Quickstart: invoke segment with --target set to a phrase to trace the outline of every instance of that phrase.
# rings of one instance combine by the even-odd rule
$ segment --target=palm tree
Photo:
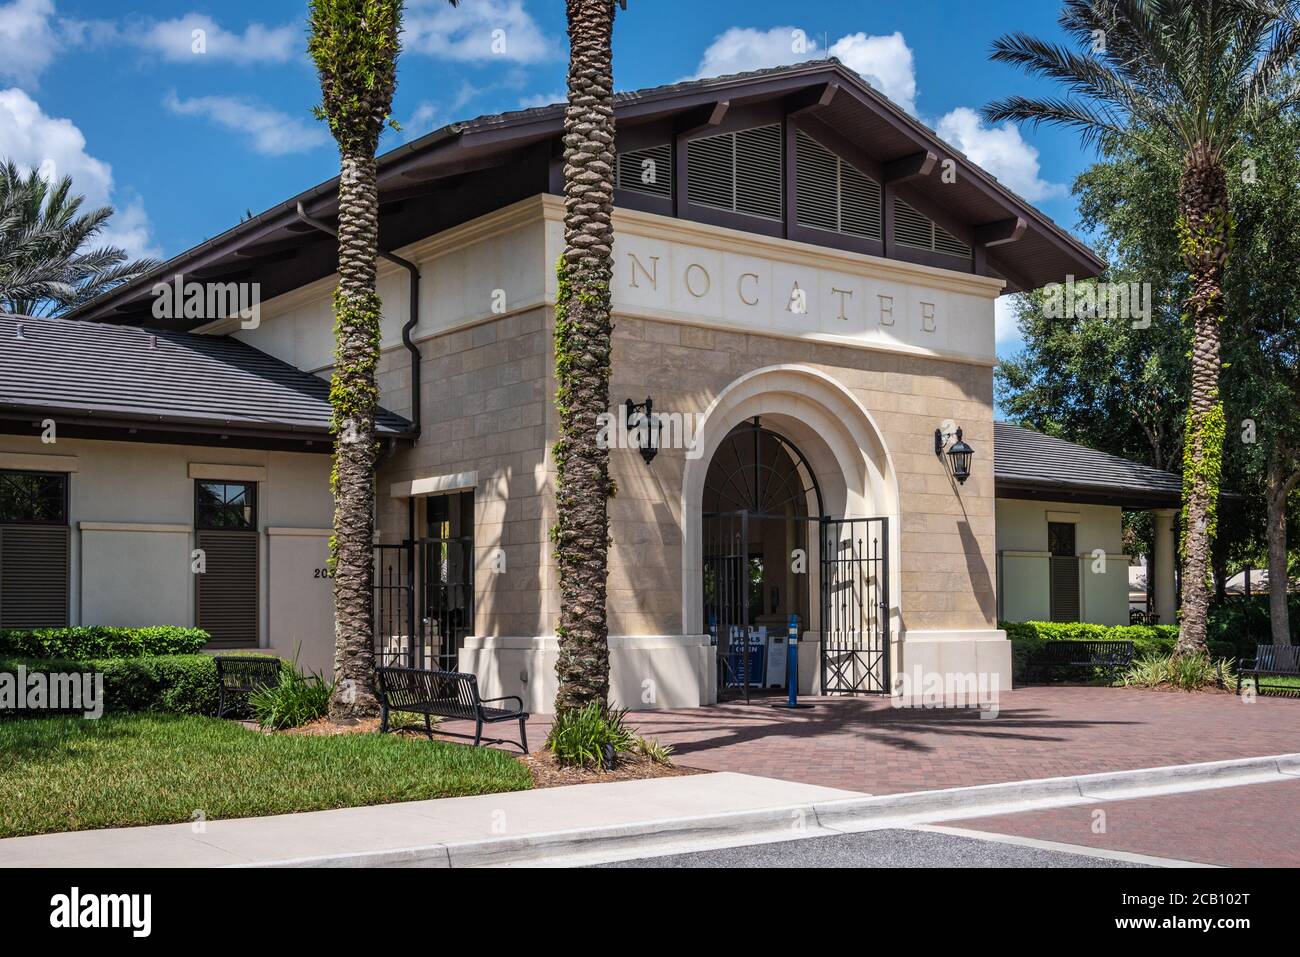
[[[615,0],[567,0],[567,21],[570,46],[567,107],[564,120],[565,246],[558,268],[559,282],[555,320],[555,342],[559,435],[553,451],[557,467],[557,521],[553,533],[560,591],[557,713],[579,709],[594,701],[606,706],[609,687],[608,627],[606,615],[608,531],[607,503],[612,494],[608,450],[598,442],[598,415],[609,411],[614,171],[614,121],[612,46]]]
[[[329,705],[330,717],[346,719],[376,714],[378,706],[374,685],[373,609],[373,553],[377,387],[375,374],[379,355],[381,303],[375,288],[379,214],[376,153],[379,137],[392,112],[403,0],[311,0],[308,48],[318,72],[323,99],[316,115],[327,122],[340,154],[338,229],[338,284],[334,296],[336,347],[330,394],[335,445],[332,480],[335,508],[332,550],[335,609],[335,687]]]
[[[13,162],[0,164],[0,311],[33,316],[57,316],[121,284],[133,280],[158,265],[153,259],[129,260],[126,252],[112,245],[83,250],[84,246],[103,229],[115,210],[108,206],[81,213],[84,196],[72,194],[72,180],[65,176],[53,184],[32,169],[25,176]]]
[[[1184,319],[1192,327],[1192,377],[1184,440],[1182,613],[1176,654],[1204,653],[1209,593],[1206,574],[1215,526],[1225,420],[1219,385],[1224,270],[1231,250],[1232,223],[1228,200],[1228,163],[1245,135],[1269,114],[1294,107],[1300,100],[1294,65],[1300,42],[1296,0],[1068,0],[1058,21],[1083,49],[1082,53],[1017,32],[995,41],[992,58],[1060,83],[1068,93],[1059,99],[1012,96],[985,106],[982,114],[991,122],[1049,123],[1076,129],[1090,146],[1121,136],[1133,138],[1180,163],[1178,233],[1191,291],[1184,305]]]

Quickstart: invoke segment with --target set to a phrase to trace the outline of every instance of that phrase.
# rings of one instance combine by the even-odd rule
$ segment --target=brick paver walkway
[[[1025,688],[1002,693],[998,717],[982,720],[978,711],[895,709],[881,698],[809,699],[816,707],[791,713],[758,701],[691,710],[633,713],[631,720],[641,734],[675,746],[677,763],[707,770],[726,770],[879,794],[1300,752],[1300,701],[1265,697],[1248,704],[1231,695],[1174,693],[1111,688],[1054,686]],[[537,715],[529,721],[530,746],[541,747],[549,722]],[[444,729],[464,733],[463,722],[446,722]],[[517,729],[497,725],[496,732],[506,736]]]
[[[1300,802],[1300,780],[1232,787],[1189,793],[952,821],[949,826],[1226,866],[1246,867],[1253,866],[1295,867],[1300,865],[1300,828],[1295,826],[1296,809]],[[1095,811],[1104,811],[1104,818],[1095,818]]]

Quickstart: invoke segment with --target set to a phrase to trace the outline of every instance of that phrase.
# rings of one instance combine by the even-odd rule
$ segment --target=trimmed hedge
[[[1167,656],[1173,652],[1179,630],[1177,625],[1131,625],[1107,626],[1089,623],[999,622],[999,628],[1004,629],[1012,643],[1013,655],[1013,680],[1023,680],[1027,659],[1047,641],[1071,640],[1078,641],[1130,641],[1134,643],[1135,659],[1158,655]],[[1211,639],[1207,644],[1212,658],[1232,658],[1240,656],[1234,643]]]
[[[218,688],[215,663],[212,656],[197,654],[143,657],[96,658],[76,660],[41,658],[0,657],[0,673],[17,674],[17,667],[22,664],[28,672],[100,673],[104,675],[105,713],[144,712],[214,716],[217,710]]]
[[[10,630],[0,631],[0,656],[80,660],[113,658],[120,659],[167,655],[193,655],[211,640],[209,634],[201,629],[170,626],[130,628],[102,626],[49,628],[26,631]]]

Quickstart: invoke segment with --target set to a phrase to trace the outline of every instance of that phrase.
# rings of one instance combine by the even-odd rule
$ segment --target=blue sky
[[[73,177],[78,191],[118,209],[109,238],[133,252],[168,257],[336,173],[338,160],[327,131],[310,114],[319,92],[305,49],[307,0],[121,0],[0,0],[0,157]],[[994,97],[1044,86],[987,59],[990,43],[999,34],[1017,29],[1055,38],[1057,5],[1051,2],[916,0],[901,4],[824,0],[795,4],[763,0],[632,0],[616,25],[615,72],[618,89],[631,89],[834,53],[1061,224],[1073,230],[1077,219],[1068,186],[1091,159],[1067,131],[991,129],[972,112]],[[440,0],[409,0],[394,114],[405,130],[385,135],[384,149],[456,119],[554,101],[563,95],[565,70],[564,5],[560,0],[464,0],[457,10]],[[1015,348],[1014,332],[1001,325],[1000,352]]]

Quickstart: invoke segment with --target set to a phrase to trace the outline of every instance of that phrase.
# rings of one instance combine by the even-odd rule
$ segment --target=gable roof
[[[1125,506],[1134,508],[1177,507],[1181,504],[1182,483],[1181,476],[1004,422],[994,422],[994,454],[995,495],[1000,498],[1030,498]]]
[[[784,99],[869,152],[876,163],[887,164],[933,153],[956,162],[956,181],[943,186],[943,210],[972,227],[1023,222],[1010,243],[988,251],[989,267],[1007,280],[1010,289],[1032,289],[1071,275],[1096,276],[1105,266],[1096,254],[834,58],[732,75],[683,82],[615,94],[615,114],[620,132],[667,119],[685,127],[720,104],[742,106]],[[541,191],[553,191],[566,105],[554,104],[452,123],[378,157],[378,178],[381,206],[381,245],[391,250]],[[293,197],[166,261],[141,278],[100,296],[71,313],[70,317],[151,325],[149,291],[157,279],[181,273],[200,279],[246,277],[261,281],[264,300],[333,273],[337,247],[302,223],[296,214],[299,202],[312,217],[327,219],[337,213],[337,176]],[[500,167],[513,162],[521,167],[510,176],[500,175]]]
[[[61,435],[107,438],[105,431],[127,438],[228,445],[232,447],[276,447],[325,452],[331,451],[329,383],[228,336],[199,335],[59,319],[0,316],[0,430],[31,433],[31,423],[46,416],[55,419]],[[377,419],[380,437],[407,437],[412,423],[383,409]]]

